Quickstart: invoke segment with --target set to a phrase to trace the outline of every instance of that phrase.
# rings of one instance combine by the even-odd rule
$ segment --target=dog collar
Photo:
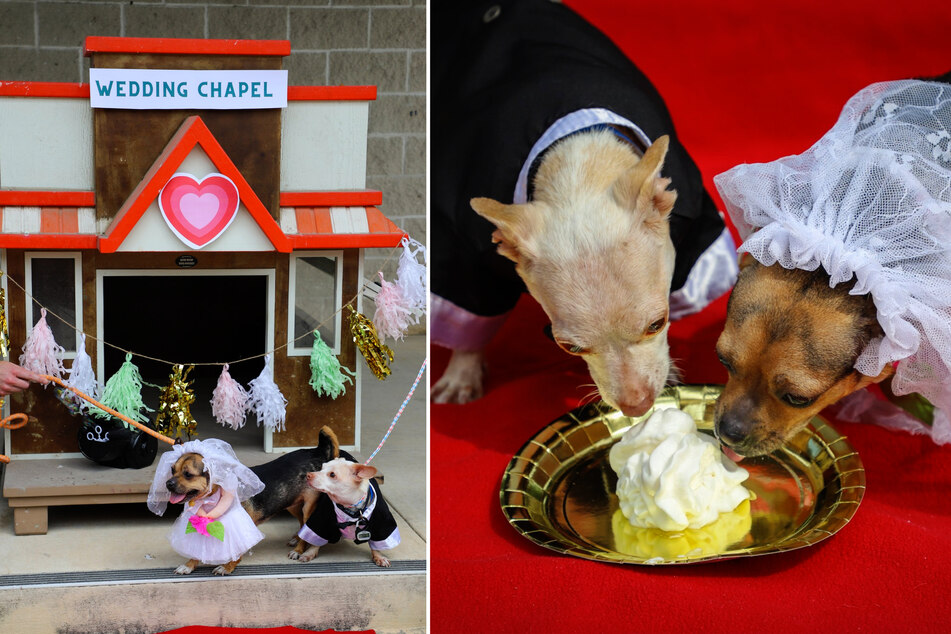
[[[372,485],[368,490],[366,495],[357,502],[352,505],[343,505],[335,504],[339,509],[349,516],[354,517],[361,517],[364,511],[370,506],[374,493]]]

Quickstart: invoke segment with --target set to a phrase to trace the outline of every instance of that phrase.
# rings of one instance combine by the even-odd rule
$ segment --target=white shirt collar
[[[556,142],[561,139],[582,129],[601,124],[616,125],[630,129],[647,148],[651,145],[651,141],[643,131],[629,120],[611,111],[601,108],[591,108],[574,111],[560,118],[551,125],[534,144],[520,171],[513,196],[513,203],[520,204],[528,201],[528,177],[532,165],[538,156]]]

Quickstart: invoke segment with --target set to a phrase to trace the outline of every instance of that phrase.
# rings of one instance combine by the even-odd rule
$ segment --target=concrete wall
[[[378,99],[370,104],[367,161],[367,187],[383,191],[382,211],[416,239],[425,243],[426,0],[188,0],[12,1],[0,0],[0,80],[88,82],[88,59],[81,54],[85,36],[174,37],[240,39],[290,39],[293,54],[285,60],[291,85],[373,84],[378,87]],[[388,279],[392,279],[397,258],[384,265],[390,250],[369,250],[366,259],[367,276],[382,268]]]

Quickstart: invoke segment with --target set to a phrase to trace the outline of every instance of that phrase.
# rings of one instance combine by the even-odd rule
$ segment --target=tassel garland
[[[9,334],[6,313],[6,304],[5,291],[0,287],[0,359],[5,359],[9,358]],[[4,274],[0,271],[0,278]]]
[[[403,251],[400,258],[397,270],[397,284],[401,290],[406,306],[416,312],[416,319],[414,323],[418,323],[420,314],[425,310],[427,297],[426,282],[427,255],[426,248],[419,242],[407,236],[402,241]],[[417,261],[417,253],[422,253],[423,263]]]
[[[345,383],[353,383],[352,378],[356,374],[348,368],[341,366],[336,356],[327,344],[323,340],[315,329],[310,362],[311,374],[310,385],[319,396],[330,396],[333,400],[346,392]]]
[[[266,355],[264,368],[259,376],[250,382],[248,409],[256,414],[258,427],[263,424],[267,429],[280,432],[285,430],[285,422],[287,401],[273,380],[270,367],[271,361],[271,355]]]
[[[155,423],[156,430],[165,435],[177,439],[190,440],[195,433],[197,426],[197,422],[191,414],[190,407],[196,398],[191,389],[191,382],[186,379],[193,366],[186,367],[181,364],[174,364],[172,373],[169,377],[169,383],[163,390],[159,397],[159,405]]]
[[[211,400],[212,412],[218,423],[234,430],[244,427],[249,396],[245,388],[232,378],[229,372],[229,365],[225,364],[219,378]]]
[[[98,382],[91,364],[91,359],[86,350],[86,334],[80,333],[80,346],[76,357],[73,361],[66,383],[70,387],[74,388],[95,399],[99,400],[102,388]],[[67,391],[63,394],[70,400],[84,413],[88,411],[91,406],[89,402],[72,392]]]
[[[391,372],[388,364],[392,362],[394,358],[392,350],[379,340],[372,322],[363,315],[354,310],[352,306],[348,305],[350,311],[349,322],[351,334],[356,345],[364,357],[369,368],[379,380],[384,380]]]
[[[376,308],[373,320],[376,329],[384,340],[388,336],[394,339],[402,339],[407,328],[411,325],[413,316],[412,310],[407,306],[400,287],[396,283],[387,282],[380,273],[380,280],[381,288],[375,299]]]
[[[65,352],[64,348],[56,343],[52,332],[46,320],[47,310],[41,307],[41,318],[34,326],[23,347],[23,354],[19,357],[20,365],[31,371],[41,374],[50,375],[61,378],[66,371],[63,362]]]
[[[138,368],[131,362],[132,354],[127,353],[123,364],[115,374],[109,378],[104,387],[102,393],[101,403],[138,422],[147,422],[148,418],[141,410],[155,411],[144,404],[141,394],[142,384],[142,379]],[[91,407],[89,412],[101,418],[111,418],[110,414],[96,407]],[[123,422],[126,427],[131,429],[131,426]]]

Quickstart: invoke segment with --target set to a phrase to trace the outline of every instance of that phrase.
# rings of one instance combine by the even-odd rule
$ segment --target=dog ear
[[[377,470],[375,467],[366,465],[356,465],[353,470],[353,475],[360,479],[369,479],[373,477],[377,474]]]
[[[539,211],[533,204],[517,204],[507,205],[488,198],[474,198],[469,202],[474,211],[495,225],[496,229],[492,235],[493,242],[499,244],[497,253],[517,263],[523,263],[534,255],[533,246],[535,234],[538,228]]]
[[[666,220],[673,207],[677,197],[676,191],[667,189],[671,182],[670,178],[661,178],[660,174],[669,146],[669,136],[663,135],[652,144],[635,167],[620,178],[614,185],[614,197],[622,207],[646,213],[645,221],[649,226]]]

